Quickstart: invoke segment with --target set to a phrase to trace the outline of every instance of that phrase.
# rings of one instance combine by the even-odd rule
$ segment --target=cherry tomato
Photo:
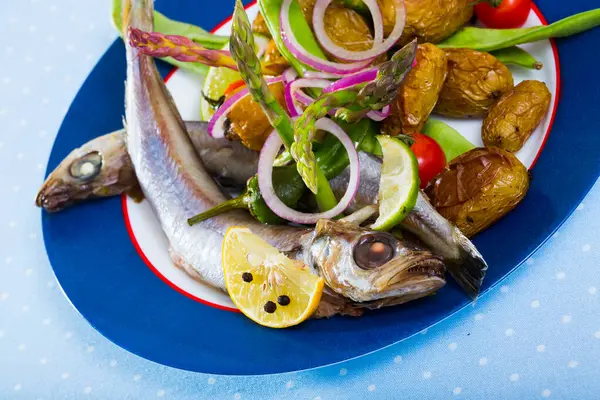
[[[232,94],[238,90],[240,88],[246,85],[244,80],[240,79],[240,80],[235,81],[228,85],[223,94],[226,96],[228,96]]]
[[[443,170],[446,165],[446,159],[443,150],[435,140],[425,135],[416,133],[410,136],[415,140],[411,148],[417,159],[419,170],[419,176],[421,184],[421,188],[423,188],[437,175]]]
[[[495,8],[487,2],[478,3],[475,7],[475,12],[477,17],[486,27],[500,29],[517,28],[522,26],[527,19],[531,9],[532,0],[501,0],[500,4]],[[499,0],[492,0],[494,2]]]

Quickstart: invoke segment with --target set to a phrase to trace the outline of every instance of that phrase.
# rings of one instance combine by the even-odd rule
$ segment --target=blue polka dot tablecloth
[[[341,399],[600,399],[600,241],[600,188],[597,184],[567,223],[524,265],[477,303],[414,337],[361,358],[315,370],[264,377],[230,377],[187,372],[155,364],[131,354],[100,336],[73,308],[56,283],[45,252],[41,234],[40,211],[33,206],[34,195],[42,181],[53,138],[74,95],[95,63],[116,36],[108,20],[110,0],[4,0],[0,6],[0,199],[3,208],[0,214],[0,399],[50,400],[55,399],[295,399],[318,400]],[[90,221],[82,221],[80,232],[84,235]]]

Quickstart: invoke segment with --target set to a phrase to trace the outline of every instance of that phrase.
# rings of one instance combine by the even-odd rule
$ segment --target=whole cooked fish
[[[37,199],[37,204],[49,211],[57,211],[74,202],[94,197],[103,197],[121,194],[138,186],[131,162],[124,143],[125,129],[90,141],[81,148],[75,150],[50,174]],[[461,285],[472,295],[478,294],[487,266],[473,245],[462,233],[439,214],[420,193],[415,208],[403,222],[403,227],[413,233],[427,244],[437,254],[442,255],[450,265],[450,270]],[[192,143],[207,170],[219,183],[236,187],[243,186],[249,178],[255,174],[257,169],[258,153],[248,149],[238,142],[212,138],[207,134],[207,124],[203,122],[185,122]],[[349,211],[355,211],[368,205],[376,203],[381,170],[381,161],[376,157],[360,152],[359,156],[361,164],[361,183]],[[97,166],[98,170],[92,176],[76,178],[71,171],[79,166],[93,153],[103,154],[103,162]],[[331,181],[332,188],[338,197],[343,195],[349,179],[349,168]]]
[[[399,240],[387,233],[371,232],[343,222],[321,221],[314,230],[289,226],[269,226],[258,223],[247,212],[235,211],[224,214],[190,227],[186,222],[187,218],[219,204],[226,199],[203,165],[191,142],[183,122],[157,70],[152,58],[138,53],[126,40],[127,68],[126,97],[127,148],[142,191],[153,208],[170,243],[170,253],[175,264],[214,286],[225,290],[220,251],[223,236],[229,227],[243,225],[280,250],[306,262],[315,272],[323,276],[328,287],[323,308],[317,314],[321,316],[342,311],[351,303],[351,307],[376,308],[383,305],[398,304],[433,293],[445,284],[443,261],[429,251],[407,241]],[[152,31],[153,0],[129,0],[124,3],[124,27],[132,26],[147,31]],[[327,300],[329,296],[346,298],[343,305],[332,310]]]
[[[59,211],[76,202],[94,198],[115,196],[123,193],[135,191],[138,184],[125,143],[126,130],[122,129],[94,139],[74,150],[64,159],[48,177],[42,186],[36,198],[36,204],[50,212]],[[258,153],[250,150],[238,142],[212,138],[207,133],[207,122],[185,122],[192,144],[202,159],[208,172],[222,185],[242,185],[257,172]]]

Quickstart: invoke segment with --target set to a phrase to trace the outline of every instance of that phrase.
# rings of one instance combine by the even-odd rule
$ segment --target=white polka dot
[[[48,359],[44,357],[40,359],[39,362],[42,366],[43,365],[47,364],[48,360]]]
[[[368,391],[372,392],[375,391],[376,387],[374,384],[370,384],[368,387]]]
[[[14,385],[13,389],[15,390],[13,391],[20,391],[22,387],[23,386],[19,383],[15,385]]]
[[[484,318],[484,314],[479,313],[475,315],[474,318],[477,321],[479,321],[483,319]]]
[[[114,367],[118,365],[118,362],[117,361],[113,359],[113,360],[110,361],[109,365],[112,367]]]
[[[33,273],[33,269],[30,268],[25,270],[25,275],[28,276],[32,275]]]
[[[23,305],[25,306],[22,306],[22,311],[24,312],[28,312],[30,309],[31,308],[27,305]]]
[[[588,290],[589,294],[594,295],[597,293],[597,288],[594,286],[592,286],[588,288]]]
[[[457,347],[457,343],[453,342],[448,345],[448,349],[452,351],[454,351]]]
[[[8,300],[9,294],[5,292],[1,292],[3,293],[0,293],[0,299],[1,301],[5,301],[7,298]]]
[[[459,395],[462,391],[463,390],[459,387],[455,387],[453,390],[453,394],[455,395]]]
[[[14,185],[12,188],[13,192],[18,193],[21,189],[22,188],[18,185]],[[0,147],[2,147],[1,144],[0,142]]]
[[[22,343],[18,345],[17,348],[20,351],[25,351],[26,349],[26,345]]]
[[[3,108],[0,108],[0,115],[3,115],[7,113],[7,109]]]
[[[312,399],[314,400],[322,400],[320,396],[317,396]]]
[[[548,389],[544,389],[541,393],[542,397],[546,398],[550,397],[551,393],[552,392]]]
[[[555,274],[557,280],[563,280],[566,276],[567,275],[563,272],[558,272],[557,274],[556,272],[556,276]]]
[[[95,349],[96,348],[92,345],[88,345],[86,348],[86,351],[89,353],[93,352]]]
[[[29,32],[33,33],[34,32],[37,30],[36,26],[32,25],[31,24],[28,28]]]
[[[24,158],[24,154],[22,153],[17,153],[16,158],[20,160]],[[23,121],[22,119],[21,123],[21,125]]]
[[[88,27],[90,30],[94,30],[96,28],[95,24],[91,23],[90,23]]]
[[[600,329],[598,332],[597,330],[594,334],[594,336],[596,339],[600,339]]]
[[[538,300],[533,300],[530,305],[531,305],[532,308],[538,308],[540,305],[540,301]]]
[[[0,330],[0,337],[1,339],[4,335],[4,331]]]
[[[576,361],[574,360],[570,360],[572,361],[569,361],[567,365],[568,365],[569,368],[575,368],[580,364]]]
[[[33,232],[32,232],[30,233],[29,233],[28,237],[33,240],[37,238],[37,234]]]
[[[584,209],[585,208],[585,204],[583,203],[584,202],[580,203],[576,209],[576,210],[580,211]]]
[[[508,328],[507,330],[506,328],[505,335],[511,337],[509,336],[513,336],[515,332],[512,328]]]
[[[71,75],[68,74],[64,76],[64,81],[66,82],[70,82],[71,80]]]
[[[22,128],[23,127],[27,125],[27,121],[25,119],[21,119],[19,124]],[[29,90],[27,88],[23,90],[24,94],[29,94],[25,91]],[[17,156],[19,159],[23,158],[22,154],[21,157]],[[23,153],[18,153],[21,154]]]
[[[423,378],[427,379],[431,378],[432,374],[430,371],[424,371],[423,374]]]
[[[70,375],[68,372],[64,372],[63,374],[62,372],[61,378],[64,379],[68,379]]]
[[[5,84],[9,84],[11,82],[11,78],[9,77],[4,77],[2,81]]]
[[[73,44],[67,44],[65,47],[66,50],[69,51],[73,51],[75,48]]]
[[[209,377],[208,380],[208,384],[213,385],[215,382],[216,381],[214,377]]]
[[[12,228],[16,227],[17,223],[14,221],[10,221],[8,224],[9,229],[10,228]]]
[[[530,258],[526,261],[526,265],[530,266],[534,264],[535,263],[535,259],[532,257]]]
[[[235,393],[233,397],[234,397],[235,400],[240,400],[241,398],[241,394],[239,393]]]
[[[53,281],[48,281],[46,285],[49,288],[54,288],[55,286],[55,282]]]
[[[586,244],[582,246],[582,251],[585,252],[589,252],[591,248],[590,244]]]
[[[541,353],[542,352],[544,352],[546,348],[545,345],[541,344],[536,347],[536,350]]]
[[[56,39],[54,35],[49,35],[49,37],[48,35],[46,39],[47,41],[47,42],[51,43],[55,42],[55,38]]]
[[[87,394],[91,393],[92,389],[90,386],[86,386],[84,389],[84,393]]]
[[[398,356],[394,357],[394,362],[396,363],[400,363],[402,361],[402,357],[401,356]]]
[[[519,380],[520,378],[519,374],[514,373],[510,375],[509,379],[511,382],[515,382]]]
[[[479,364],[480,366],[484,366],[488,364],[488,359],[484,357],[479,359]]]
[[[9,24],[13,24],[18,22],[18,18],[14,17],[16,16],[11,16],[8,20]]]
[[[52,66],[48,65],[49,66],[45,66],[44,69],[45,72],[50,72],[53,68]],[[46,98],[45,97],[42,101],[43,104],[47,104],[48,102]]]
[[[59,8],[55,5],[51,5],[53,6],[49,6],[51,7],[49,8],[51,12],[54,12]]]
[[[572,318],[572,316],[570,315],[563,315],[561,319],[562,323],[566,324],[571,322]]]
[[[29,87],[25,87],[22,89],[22,93],[25,95],[27,95],[31,93],[31,89]]]
[[[509,287],[506,285],[505,285],[501,287],[500,290],[503,293],[507,293],[509,291]]]
[[[42,323],[44,325],[49,325],[51,323],[51,319],[49,318],[47,318],[43,320]]]
[[[73,335],[73,333],[71,332],[66,332],[64,336],[66,340],[67,339],[70,339]]]
[[[87,54],[85,58],[86,58],[87,61],[92,60],[93,56],[93,54]]]
[[[287,389],[290,389],[294,387],[294,382],[292,381],[288,381],[285,386],[286,386]]]
[[[348,372],[346,368],[341,368],[339,372],[339,373],[341,376],[345,376],[347,373]]]
[[[69,20],[73,22],[73,20],[74,22],[77,18],[75,14],[70,14],[69,16]]]
[[[163,389],[157,391],[157,397],[163,397],[165,394],[166,393],[165,390],[161,390]]]
[[[12,257],[8,256],[5,259],[5,263],[8,264],[12,263],[13,259]]]
[[[44,165],[42,164],[38,164],[37,167],[38,170],[44,170]]]
[[[7,46],[5,50],[7,54],[12,54],[14,52],[14,48],[11,46]]]
[[[136,374],[136,375],[133,376],[133,380],[135,381],[139,381],[141,379],[141,375]],[[210,377],[209,379],[209,384],[210,382]],[[213,379],[214,381],[214,378]]]

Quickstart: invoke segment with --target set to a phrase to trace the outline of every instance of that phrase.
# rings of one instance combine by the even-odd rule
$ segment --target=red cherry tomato
[[[428,136],[416,133],[410,136],[415,140],[411,148],[417,159],[419,170],[419,176],[421,184],[421,188],[423,188],[437,175],[443,170],[446,165],[446,158],[442,149],[436,141]]]
[[[223,94],[226,96],[228,96],[234,93],[239,89],[245,86],[246,84],[244,80],[240,79],[240,80],[235,81],[228,85]]]
[[[475,12],[477,17],[485,26],[489,28],[504,29],[521,27],[527,19],[531,9],[532,0],[501,0],[500,4],[496,7],[494,7],[487,2],[478,3],[475,7]]]

